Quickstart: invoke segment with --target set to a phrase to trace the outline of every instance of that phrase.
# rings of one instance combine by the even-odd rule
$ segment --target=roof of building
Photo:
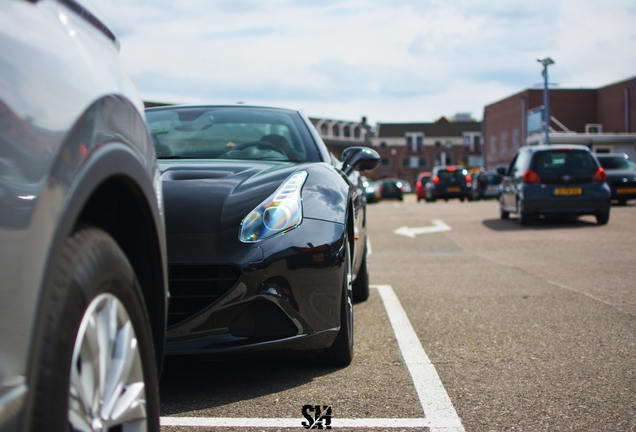
[[[403,137],[405,133],[422,132],[427,137],[451,137],[462,136],[463,132],[481,132],[481,122],[437,122],[435,123],[378,123],[377,128],[377,137]]]

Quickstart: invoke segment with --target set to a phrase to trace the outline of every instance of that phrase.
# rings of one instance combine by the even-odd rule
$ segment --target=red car
[[[416,188],[417,200],[418,202],[423,199],[425,199],[425,191],[426,193],[425,185],[430,179],[433,173],[429,172],[423,172],[418,175],[416,183]]]

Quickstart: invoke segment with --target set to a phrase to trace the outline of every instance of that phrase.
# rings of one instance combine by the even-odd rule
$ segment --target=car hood
[[[332,167],[324,163],[314,163],[298,164],[289,162],[208,160],[203,161],[159,160],[159,167],[162,174],[166,229],[167,233],[216,233],[230,229],[237,229],[245,216],[266,199],[294,172],[306,170],[309,175],[303,187],[303,212],[305,217],[309,216],[334,222],[344,220],[344,211],[346,207],[341,200],[347,193],[342,180],[338,182],[329,182],[329,178],[340,177]]]

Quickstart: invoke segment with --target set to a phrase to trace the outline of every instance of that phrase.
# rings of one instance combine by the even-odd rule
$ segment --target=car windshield
[[[636,166],[633,162],[626,158],[622,156],[613,156],[609,157],[599,157],[599,161],[604,169],[609,170],[636,170]]]
[[[534,170],[541,176],[559,176],[565,174],[587,174],[593,172],[598,168],[591,153],[584,150],[547,150],[538,152],[535,158],[534,165]]]
[[[263,108],[237,107],[170,107],[158,109],[150,109],[146,111],[146,116],[158,159],[224,159],[289,161],[294,162],[320,161],[318,151],[305,124],[297,112]]]

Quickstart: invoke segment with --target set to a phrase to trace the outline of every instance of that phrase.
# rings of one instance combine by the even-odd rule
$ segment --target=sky
[[[310,117],[359,121],[364,115],[372,125],[378,122],[429,122],[467,112],[475,119],[482,120],[484,107],[528,88],[543,88],[542,66],[536,59],[550,56],[556,63],[548,68],[551,88],[597,88],[636,76],[636,0],[309,0],[91,0],[99,15],[121,41],[120,59],[145,101],[197,104],[248,104],[301,109]]]

